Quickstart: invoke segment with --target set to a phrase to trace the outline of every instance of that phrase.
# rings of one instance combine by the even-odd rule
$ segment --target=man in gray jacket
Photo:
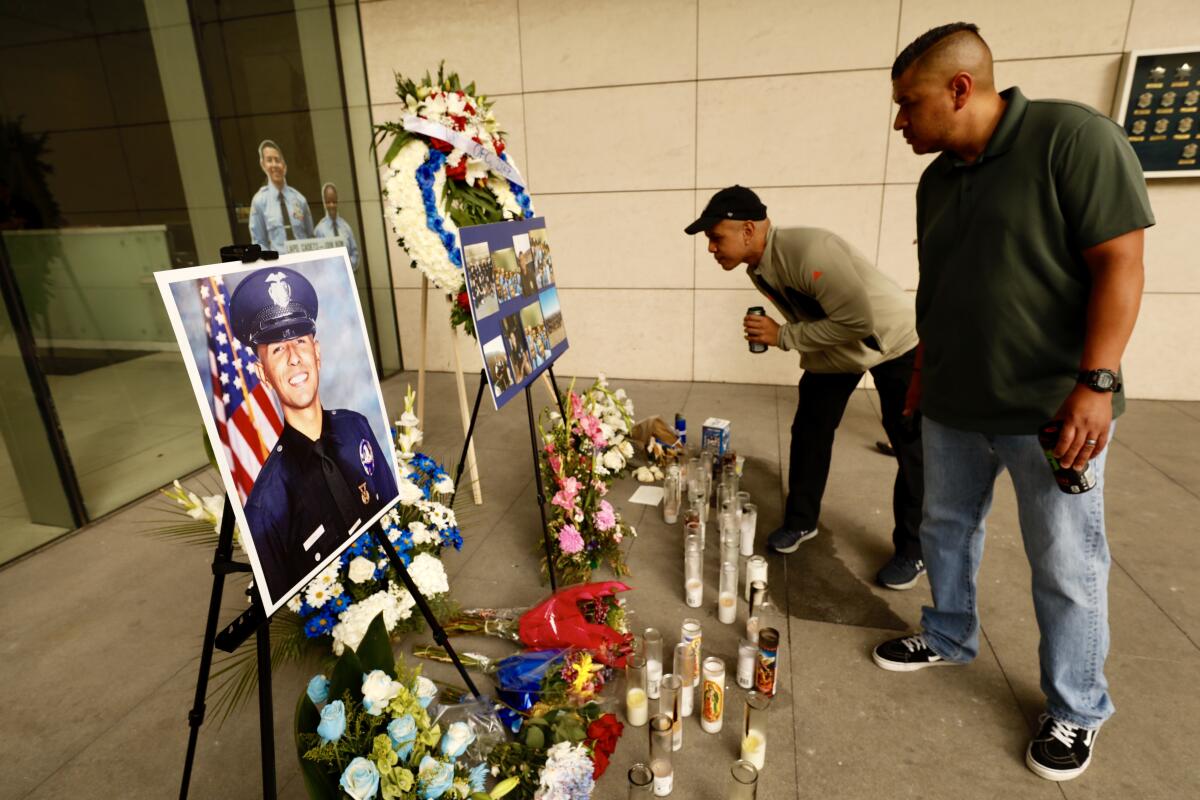
[[[747,315],[744,320],[746,340],[800,352],[799,401],[792,427],[788,498],[783,525],[768,536],[768,545],[777,552],[791,553],[817,533],[821,501],[827,480],[834,436],[852,392],[869,370],[879,393],[883,426],[899,461],[893,496],[895,554],[876,576],[880,584],[893,589],[910,589],[924,572],[919,535],[923,489],[923,465],[918,420],[909,422],[902,417],[917,344],[913,301],[844,240],[832,232],[817,228],[776,228],[767,217],[767,210],[753,190],[736,185],[716,192],[698,219],[685,229],[690,236],[703,231],[709,241],[708,250],[726,272],[746,263],[749,279],[787,321],[781,325],[768,316]]]

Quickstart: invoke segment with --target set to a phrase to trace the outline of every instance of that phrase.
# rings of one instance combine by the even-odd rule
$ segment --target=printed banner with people
[[[498,409],[530,383],[567,349],[568,345],[556,283],[555,271],[544,218],[536,218],[461,228],[464,268],[472,314],[494,403]]]

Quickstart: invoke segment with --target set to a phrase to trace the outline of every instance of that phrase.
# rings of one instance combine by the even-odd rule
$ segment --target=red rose
[[[467,162],[467,158],[462,158],[456,167],[447,167],[446,174],[448,178],[456,180],[464,180],[466,176]]]
[[[598,779],[604,774],[609,764],[609,756],[600,751],[596,751],[592,753],[592,758],[594,765],[593,779]]]
[[[469,103],[465,103],[464,106],[465,109],[469,114],[474,115],[477,113],[475,108]]]
[[[469,298],[466,291],[463,291],[458,294],[456,299],[458,306],[464,310],[469,310]]]
[[[460,115],[452,115],[450,117],[453,123],[453,126],[456,130],[461,131],[465,129],[467,121],[467,117]]]
[[[434,149],[447,154],[451,152],[454,148],[451,144],[435,137],[430,137],[430,143]]]
[[[609,713],[602,716],[590,724],[587,730],[587,738],[593,741],[593,750],[610,756],[615,750],[617,742],[623,731],[623,725],[614,714]]]
[[[493,141],[494,147],[497,154],[503,154],[505,151],[505,144],[503,140],[499,138],[495,138]]]

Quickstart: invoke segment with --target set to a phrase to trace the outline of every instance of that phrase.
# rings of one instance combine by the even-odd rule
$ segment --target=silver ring
[[[1088,445],[1093,446],[1097,444],[1098,440],[1094,439],[1086,439],[1084,444]]]

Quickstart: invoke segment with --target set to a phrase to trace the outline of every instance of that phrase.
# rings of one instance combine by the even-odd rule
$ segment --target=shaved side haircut
[[[978,26],[972,23],[955,22],[930,29],[912,42],[896,57],[891,70],[891,79],[896,80],[918,61],[926,62],[921,67],[939,66],[952,72],[963,70],[971,72],[976,82],[989,89],[993,82],[991,51],[980,35]]]

